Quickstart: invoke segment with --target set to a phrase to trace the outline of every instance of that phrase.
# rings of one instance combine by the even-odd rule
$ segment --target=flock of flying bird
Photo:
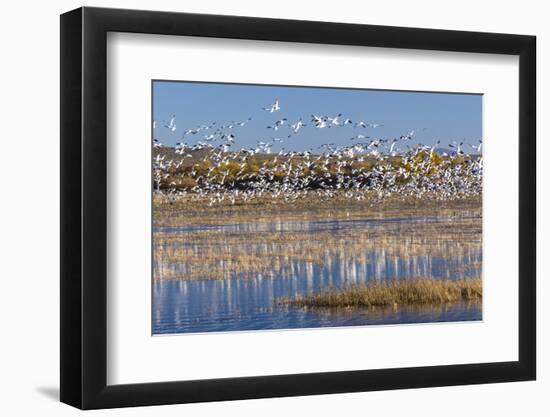
[[[258,141],[256,146],[236,149],[238,127],[245,127],[253,118],[222,125],[215,122],[183,131],[182,141],[175,146],[176,157],[160,150],[165,147],[159,139],[153,138],[153,146],[157,151],[153,161],[155,192],[171,199],[186,197],[208,200],[209,205],[225,202],[236,203],[265,197],[288,202],[314,195],[324,199],[341,197],[358,200],[396,196],[421,198],[426,196],[440,200],[451,200],[480,194],[482,190],[483,162],[481,155],[482,141],[475,145],[452,142],[446,152],[438,152],[439,141],[434,145],[413,144],[414,130],[388,140],[366,134],[383,125],[375,123],[355,122],[339,114],[335,116],[312,115],[307,125],[302,118],[290,123],[287,118],[279,118],[265,127],[275,134],[283,136]],[[328,143],[300,152],[281,149],[278,153],[272,150],[273,146],[289,141],[300,141],[299,132],[308,126],[318,129],[331,129],[352,127],[354,134],[346,147]],[[177,132],[175,114],[159,127],[170,132]],[[275,115],[282,110],[278,99],[262,110]],[[192,144],[184,142],[187,136],[202,138]],[[157,123],[153,121],[155,136],[158,130]],[[471,153],[465,151],[469,148],[473,149]]]

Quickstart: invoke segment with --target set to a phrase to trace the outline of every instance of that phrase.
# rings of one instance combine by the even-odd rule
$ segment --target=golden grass
[[[326,290],[316,295],[291,298],[283,298],[276,300],[280,304],[299,307],[314,308],[343,308],[400,306],[422,304],[437,304],[454,303],[464,301],[482,301],[482,278],[478,278],[468,278],[457,280],[440,280],[429,278],[422,278],[411,280],[404,280],[380,282],[365,285],[355,286],[339,290]]]

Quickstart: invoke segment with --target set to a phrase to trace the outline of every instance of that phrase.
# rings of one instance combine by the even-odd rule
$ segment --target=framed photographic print
[[[61,401],[85,409],[531,380],[536,376],[535,257],[535,38],[530,36],[144,11],[82,8],[61,15]]]

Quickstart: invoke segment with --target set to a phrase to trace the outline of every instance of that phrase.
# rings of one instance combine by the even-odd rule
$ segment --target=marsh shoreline
[[[301,199],[291,202],[269,198],[232,204],[227,203],[210,206],[207,200],[195,197],[184,197],[172,198],[162,195],[153,195],[153,227],[158,228],[181,227],[189,225],[203,225],[270,221],[355,219],[363,219],[367,218],[380,219],[398,217],[440,216],[459,217],[471,216],[480,217],[482,209],[482,197],[472,197],[444,201],[433,198],[387,198],[380,200],[373,195],[369,200],[359,201],[342,198],[324,199]]]

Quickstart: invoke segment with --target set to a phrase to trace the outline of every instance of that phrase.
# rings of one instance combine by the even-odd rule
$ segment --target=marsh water
[[[200,225],[154,229],[153,290],[152,332],[158,334],[330,327],[359,325],[481,320],[481,303],[463,303],[444,305],[365,309],[307,309],[282,305],[277,298],[316,294],[321,291],[376,281],[419,278],[455,279],[480,276],[482,259],[481,232],[481,219],[479,215],[466,213],[459,216],[451,215],[424,217],[361,218],[316,220],[260,219],[256,222]]]

